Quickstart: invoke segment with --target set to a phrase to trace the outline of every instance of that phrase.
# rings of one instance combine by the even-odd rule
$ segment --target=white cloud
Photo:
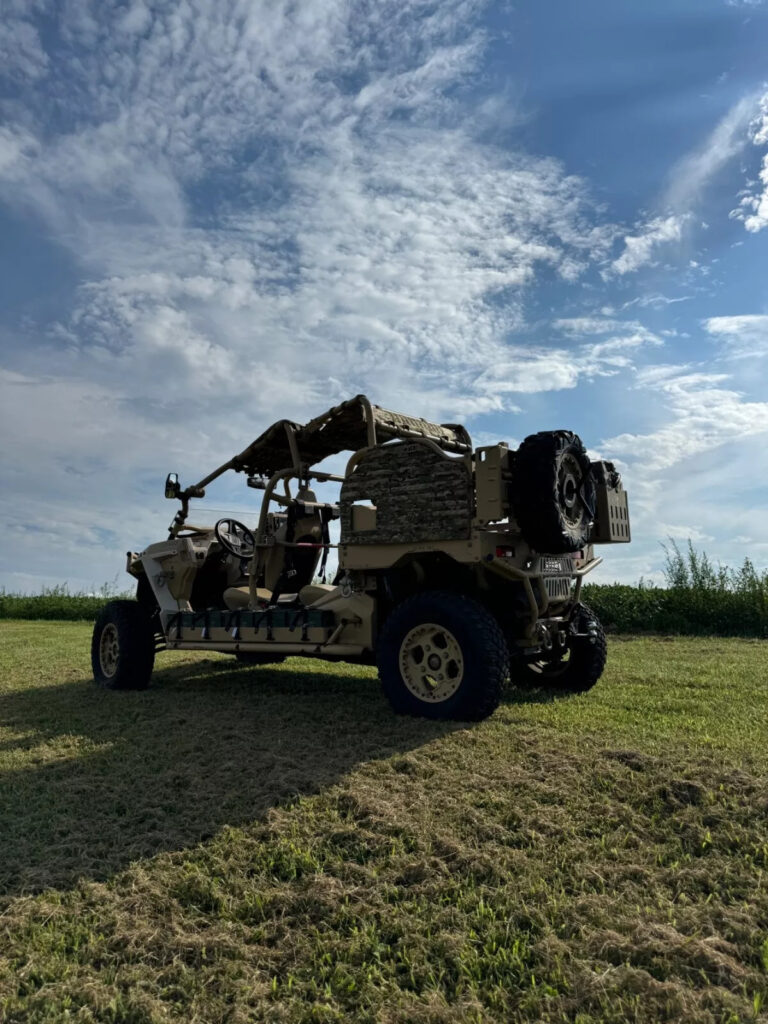
[[[704,322],[705,328],[709,334],[724,342],[727,352],[741,358],[762,356],[768,354],[768,315],[736,315],[707,318]]]
[[[713,536],[703,531],[697,526],[690,524],[669,523],[661,522],[658,525],[658,529],[663,535],[676,541],[690,541],[696,544],[710,542],[714,540]]]
[[[665,217],[655,217],[640,225],[637,235],[624,235],[624,251],[610,264],[614,274],[623,275],[637,271],[641,267],[653,263],[655,252],[659,246],[672,242],[679,242],[682,237],[682,229],[688,219],[687,215],[671,214]]]
[[[587,342],[571,348],[539,348],[532,346],[510,348],[485,370],[477,382],[489,391],[498,394],[517,393],[521,394],[572,389],[585,380],[612,376],[620,372],[634,369],[632,353],[646,346],[661,346],[663,342],[661,338],[635,322],[601,321],[597,318],[571,318],[555,320],[553,324],[571,335],[610,334],[600,340]]]
[[[615,319],[608,316],[583,316],[579,317],[559,318],[553,321],[553,327],[570,335],[595,335],[604,334],[627,326],[626,322]]]
[[[699,200],[703,191],[715,175],[745,147],[748,141],[747,129],[754,114],[758,98],[754,95],[748,95],[736,102],[719,122],[701,147],[683,157],[672,170],[668,187],[662,202],[663,207],[678,211],[690,210]]]
[[[482,39],[470,26],[474,6],[459,2],[432,11],[418,2],[377,6],[366,19],[353,18],[342,3],[323,12],[200,4],[196,14],[184,3],[173,14],[153,12],[150,25],[143,4],[121,9],[115,24],[100,7],[70,26],[74,45],[98,35],[112,71],[106,82],[89,55],[83,55],[83,84],[102,120],[54,138],[5,175],[9,196],[38,210],[91,275],[72,318],[53,333],[68,349],[49,354],[59,373],[93,374],[102,383],[127,373],[139,400],[156,402],[170,395],[225,399],[231,407],[269,415],[288,398],[296,416],[323,404],[329,375],[341,380],[340,390],[369,389],[394,400],[414,372],[451,408],[499,408],[502,400],[485,392],[484,368],[511,358],[503,337],[521,323],[521,291],[545,265],[568,277],[605,251],[609,233],[591,224],[583,186],[553,161],[515,156],[475,140],[471,124],[456,107],[448,124],[446,91],[473,71]],[[255,155],[237,182],[240,201],[218,214],[213,228],[197,227],[191,191],[231,169],[236,150],[247,143]],[[533,364],[505,387],[529,391],[558,381]],[[114,27],[138,37],[128,56],[114,40]],[[243,20],[236,35],[228,34],[226,14]],[[221,75],[218,52],[227,52],[232,72]],[[263,392],[264,373],[278,384]]]
[[[685,465],[678,463],[662,470],[650,470],[645,463],[642,448],[632,454],[621,472],[628,490],[633,542],[626,546],[615,546],[604,552],[606,559],[593,578],[606,581],[617,579],[632,583],[641,576],[663,584],[663,573],[658,571],[663,559],[662,545],[671,537],[684,545],[689,538],[699,550],[705,550],[715,563],[739,566],[748,554],[760,568],[768,564],[768,520],[762,513],[759,481],[755,480],[754,468],[764,462],[765,435],[751,435],[732,439],[692,457]]]
[[[417,371],[424,386],[432,380],[451,406],[474,398],[488,405],[481,371],[514,355],[503,339],[520,321],[520,287],[533,280],[537,264],[557,265],[566,246],[561,236],[574,230],[564,217],[560,198],[579,201],[571,183],[564,187],[555,165],[530,166],[475,149],[463,132],[400,128],[380,131],[367,154],[352,136],[340,133],[335,158],[306,162],[292,177],[292,200],[273,214],[259,209],[237,214],[218,232],[144,227],[127,235],[98,225],[84,247],[90,264],[98,262],[112,273],[82,290],[79,308],[67,328],[81,357],[100,359],[97,372],[110,374],[110,359],[151,394],[184,388],[189,395],[217,386],[222,396],[272,411],[280,393],[258,394],[263,373],[287,383],[283,391],[315,404],[329,374],[384,395],[399,393],[404,378]],[[174,348],[180,353],[170,384],[159,357]],[[521,390],[536,390],[533,367],[520,382]],[[238,371],[221,370],[225,354]],[[535,214],[519,198],[535,201]]]
[[[605,280],[612,274],[622,276],[649,265],[654,265],[659,247],[682,240],[684,229],[692,223],[692,211],[700,201],[703,193],[712,180],[746,145],[749,139],[749,130],[754,136],[755,128],[754,115],[756,107],[762,102],[756,95],[747,95],[736,102],[718,123],[701,146],[687,154],[674,165],[669,177],[669,183],[659,202],[660,212],[636,225],[635,233],[624,236],[624,250],[603,274]]]
[[[625,396],[626,408],[642,410],[641,415],[657,425],[647,432],[625,433],[608,438],[599,444],[602,456],[614,459],[621,470],[629,495],[633,540],[630,549],[612,548],[609,562],[600,572],[599,579],[635,580],[641,575],[661,583],[664,577],[654,572],[660,561],[661,545],[670,537],[682,541],[690,539],[730,565],[739,565],[747,552],[762,561],[768,553],[768,519],[754,510],[762,482],[755,478],[755,467],[762,465],[768,428],[768,402],[751,400],[726,375],[670,364],[644,367],[635,374],[638,396]],[[744,550],[744,536],[751,537],[749,553]]]
[[[624,320],[608,316],[594,316],[559,318],[552,322],[554,327],[572,337],[610,334],[614,337],[600,342],[593,346],[593,350],[605,350],[609,347],[616,348],[633,348],[645,344],[657,345],[662,344],[661,338],[636,320]]]
[[[39,34],[32,20],[36,13],[44,9],[45,4],[37,0],[5,0],[0,27],[0,78],[25,81],[38,79],[46,73],[49,63],[48,58],[42,46]]]
[[[9,127],[0,125],[0,176],[14,174],[21,174],[23,166],[35,152],[37,148],[36,140],[27,132],[20,128],[13,129]]]
[[[768,225],[768,152],[763,156],[758,176],[758,181],[750,184],[743,194],[738,207],[731,215],[736,219],[741,220],[749,232],[756,233]],[[760,97],[758,112],[750,124],[750,139],[755,146],[768,146],[768,91]]]
[[[636,306],[643,308],[662,309],[670,305],[672,305],[690,300],[693,296],[687,295],[676,297],[670,297],[659,294],[652,294],[637,297],[624,303],[621,308],[626,309]]]
[[[727,375],[699,372],[677,373],[674,368],[663,367],[638,376],[640,386],[650,386],[662,395],[672,417],[665,426],[646,434],[620,434],[604,442],[604,447],[642,464],[645,470],[653,472],[668,469],[693,456],[713,449],[733,440],[768,432],[768,402],[745,401],[743,393],[720,386],[728,379]]]

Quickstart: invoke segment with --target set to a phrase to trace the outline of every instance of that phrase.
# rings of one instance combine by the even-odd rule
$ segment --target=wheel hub
[[[117,627],[112,623],[108,623],[104,628],[101,634],[99,649],[99,658],[102,671],[106,677],[110,677],[114,675],[117,669],[119,657],[119,641]]]
[[[579,491],[580,468],[576,459],[568,454],[563,459],[558,470],[558,495],[561,506],[567,519],[572,522],[577,522],[581,515]]]
[[[436,703],[445,701],[455,694],[461,684],[464,674],[464,659],[460,645],[452,633],[443,626],[432,623],[423,623],[408,632],[402,642],[399,654],[399,665],[402,678],[408,690],[421,700]]]

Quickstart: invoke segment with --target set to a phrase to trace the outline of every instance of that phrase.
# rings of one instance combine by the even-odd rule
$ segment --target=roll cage
[[[422,439],[433,443],[445,452],[463,455],[472,453],[471,437],[462,425],[433,423],[424,419],[392,412],[372,404],[365,395],[359,395],[334,407],[304,425],[285,419],[277,421],[242,451],[192,486],[182,489],[166,483],[166,494],[179,499],[182,504],[169,529],[169,537],[175,538],[184,527],[188,516],[190,498],[204,498],[206,487],[229,470],[248,473],[247,485],[265,491],[256,536],[257,546],[266,542],[266,527],[270,504],[273,500],[284,505],[292,504],[289,479],[297,479],[306,485],[310,481],[344,483],[352,467],[352,460],[344,476],[311,469],[331,455],[347,451],[358,453],[392,440]],[[274,492],[282,481],[284,488],[283,496]]]

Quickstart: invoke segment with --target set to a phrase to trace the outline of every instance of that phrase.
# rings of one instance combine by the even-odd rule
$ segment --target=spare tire
[[[533,549],[539,552],[556,554],[576,551],[588,543],[595,512],[595,482],[590,470],[590,461],[580,437],[569,431],[547,431],[526,437],[516,453],[513,483],[513,505],[516,519],[524,538]]]

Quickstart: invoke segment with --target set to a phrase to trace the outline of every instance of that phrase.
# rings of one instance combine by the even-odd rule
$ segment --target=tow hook
[[[546,651],[551,651],[553,646],[552,638],[549,630],[547,626],[539,622],[537,629],[537,638],[539,642],[540,648]]]
[[[597,641],[597,632],[592,623],[589,624],[589,628],[585,631],[581,631],[576,628],[574,622],[571,625],[570,637],[575,638],[587,639],[592,645]]]

